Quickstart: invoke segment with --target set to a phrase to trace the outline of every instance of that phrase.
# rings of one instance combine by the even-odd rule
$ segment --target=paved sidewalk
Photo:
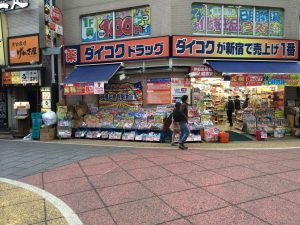
[[[182,225],[207,225],[212,224],[216,225],[241,224],[264,225],[262,224],[295,225],[300,225],[300,149],[264,150],[217,151],[205,150],[198,150],[180,151],[176,149],[165,150],[153,149],[132,149],[125,152],[96,156],[20,179],[22,181],[44,189],[58,197],[67,204],[77,213],[84,225]]]
[[[2,179],[0,177],[0,225],[16,225],[27,224],[50,225],[68,225],[70,224],[66,218],[61,211],[56,208],[49,200],[53,200],[53,196],[46,193],[45,197],[39,194],[38,193],[40,192],[44,192],[28,185],[25,185],[19,182],[15,182],[10,180]],[[70,222],[75,225],[79,225],[81,221],[77,220],[77,224]],[[74,213],[72,213],[72,214],[67,215],[72,217]],[[33,189],[37,190],[37,194]]]

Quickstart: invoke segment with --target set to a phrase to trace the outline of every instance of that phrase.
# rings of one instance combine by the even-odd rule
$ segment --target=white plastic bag
[[[50,111],[47,112],[42,115],[42,117],[43,121],[46,126],[50,126],[55,124],[57,120],[57,117],[55,113],[56,112]]]

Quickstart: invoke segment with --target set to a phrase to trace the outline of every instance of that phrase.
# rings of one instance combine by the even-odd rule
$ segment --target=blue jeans
[[[188,137],[190,133],[190,131],[187,123],[185,122],[180,122],[180,131],[179,144],[184,144]]]

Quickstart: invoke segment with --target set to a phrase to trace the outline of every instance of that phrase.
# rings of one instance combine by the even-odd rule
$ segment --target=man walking
[[[180,107],[180,113],[182,116],[182,118],[180,122],[179,121],[180,129],[179,147],[179,149],[185,150],[189,148],[184,145],[190,133],[190,131],[188,125],[188,96],[186,95],[184,95],[181,97],[182,103]]]
[[[229,95],[228,100],[225,105],[225,109],[227,113],[227,118],[231,128],[233,126],[232,115],[235,109],[235,105],[231,97]]]

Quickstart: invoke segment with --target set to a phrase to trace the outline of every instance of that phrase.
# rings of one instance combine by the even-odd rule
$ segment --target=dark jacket
[[[187,123],[188,121],[188,104],[186,103],[182,103],[180,108],[180,112],[183,116],[184,119],[180,122],[184,122]]]
[[[236,110],[240,110],[241,108],[241,104],[239,99],[235,99],[234,101],[235,107]]]

